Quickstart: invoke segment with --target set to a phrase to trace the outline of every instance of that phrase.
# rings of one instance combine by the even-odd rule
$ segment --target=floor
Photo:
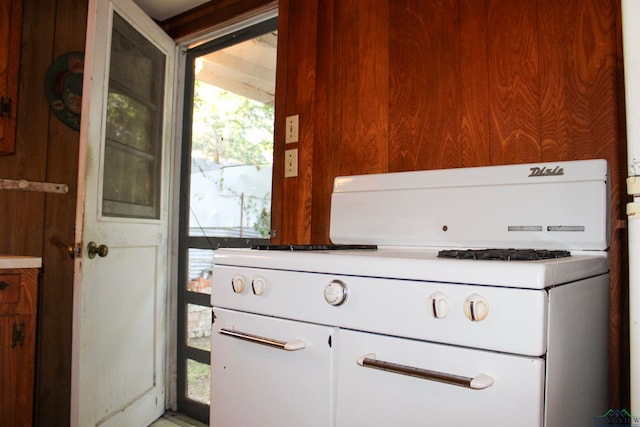
[[[198,421],[189,418],[181,414],[176,413],[172,412],[167,412],[160,418],[152,423],[149,427],[207,427],[207,425]]]

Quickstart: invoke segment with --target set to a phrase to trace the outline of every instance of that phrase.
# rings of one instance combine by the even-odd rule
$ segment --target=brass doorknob
[[[106,257],[108,254],[109,249],[107,245],[102,244],[98,246],[95,242],[92,241],[88,243],[87,248],[89,258],[92,259],[97,255],[100,257]]]
[[[81,255],[78,253],[82,250],[81,249],[80,247],[79,250],[77,250],[75,244],[71,244],[67,246],[67,251],[71,259],[75,259],[75,257]]]

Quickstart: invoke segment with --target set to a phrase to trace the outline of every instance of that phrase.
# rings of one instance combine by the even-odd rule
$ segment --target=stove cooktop
[[[567,257],[571,256],[571,252],[564,250],[530,249],[500,248],[489,248],[487,249],[462,249],[442,250],[438,252],[437,257],[442,258],[473,260],[525,261],[542,260]],[[255,245],[250,248],[254,250],[279,251],[328,251],[353,250],[357,251],[362,250],[369,251],[378,249],[377,245],[361,244],[267,244],[265,245]]]
[[[273,244],[275,245],[268,244],[266,245],[256,245],[251,247],[251,249],[258,250],[292,251],[315,251],[338,250],[376,250],[378,245],[348,244]]]
[[[241,267],[305,272],[326,274],[385,278],[392,279],[447,282],[539,289],[605,273],[609,270],[607,253],[599,251],[573,251],[567,256],[528,260],[511,258],[510,262],[497,259],[474,260],[438,257],[439,250],[453,250],[449,248],[393,248],[380,246],[373,250],[304,250],[300,251],[282,250],[218,249],[214,254],[214,264]],[[548,254],[555,254],[555,251],[539,251],[537,255]],[[469,249],[458,249],[457,252],[465,252]]]
[[[491,260],[514,261],[527,261],[540,260],[569,257],[572,254],[568,251],[562,250],[526,249],[504,249],[494,248],[492,249],[474,249],[452,250],[445,250],[439,251],[437,256],[441,258],[466,259],[475,260]]]

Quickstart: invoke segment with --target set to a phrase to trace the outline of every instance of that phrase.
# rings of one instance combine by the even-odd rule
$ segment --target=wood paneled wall
[[[626,342],[626,278],[624,196],[621,185],[626,163],[619,0],[279,0],[280,7],[273,204],[273,226],[277,242],[328,242],[330,195],[335,175],[592,158],[607,158],[611,167],[613,236],[611,251],[611,407],[628,407],[628,355]],[[25,0],[16,155],[0,158],[0,177],[67,183],[71,190],[66,196],[0,191],[0,253],[43,256],[44,265],[41,283],[36,404],[38,425],[68,425],[69,412],[72,282],[73,265],[65,246],[73,241],[76,189],[78,134],[50,114],[44,93],[44,77],[51,62],[65,52],[84,49],[87,0]],[[284,117],[291,114],[300,114],[300,142],[288,146],[299,148],[299,177],[283,179]],[[181,16],[178,20],[191,23],[187,34],[216,24],[215,6],[233,9],[240,0],[215,0],[198,10],[198,19]],[[268,4],[269,0],[251,1],[258,6]]]
[[[611,248],[611,408],[628,406],[628,356],[626,338],[626,223],[622,183],[626,162],[619,0],[430,0],[280,0],[275,152],[272,225],[279,243],[325,243],[329,241],[329,211],[333,177],[341,175],[599,158],[608,159],[611,173],[613,238]],[[299,148],[299,177],[283,179],[284,149]],[[284,144],[284,117],[299,114],[299,143]]]
[[[63,124],[49,109],[45,91],[45,78],[47,70],[55,58],[67,52],[84,50],[87,0],[24,0],[24,21],[21,51],[16,150],[15,155],[0,157],[0,177],[69,184],[69,194],[49,194],[9,191],[0,191],[0,253],[43,257],[38,300],[38,315],[35,406],[36,412],[35,425],[60,426],[69,425],[73,268],[73,262],[65,248],[74,241],[78,149],[79,133]]]

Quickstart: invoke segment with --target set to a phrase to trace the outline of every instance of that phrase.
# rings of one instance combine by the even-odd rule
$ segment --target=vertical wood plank
[[[580,2],[557,2],[541,0],[539,4],[540,24],[540,37],[539,48],[540,52],[541,116],[542,160],[552,160],[569,159],[575,154],[571,152],[572,144],[580,139],[580,133],[587,128],[584,105],[581,106],[579,101],[580,93],[576,91],[574,82],[579,65],[578,60],[580,46],[584,35],[578,29]]]
[[[540,36],[539,40],[540,64],[542,160],[550,159],[561,160],[605,157],[616,150],[617,140],[616,117],[616,61],[612,52],[615,47],[615,9],[613,1],[586,0],[569,2],[557,2],[549,0],[540,0],[539,9]]]
[[[540,160],[540,91],[538,55],[538,30],[536,0],[506,2],[499,0],[487,0],[488,8],[488,16],[487,20],[488,38],[489,95],[491,118],[490,134],[491,164],[502,164],[535,162]]]
[[[389,25],[388,8],[389,0],[349,0],[340,2],[340,6],[337,11],[340,37],[343,44],[341,48],[342,60],[340,66],[340,83],[342,90],[341,125],[341,155],[340,174],[347,175],[388,171],[389,76],[389,52],[388,31]]]
[[[39,326],[38,330],[39,352],[36,362],[37,376],[36,399],[37,403],[36,422],[42,424],[68,425],[69,421],[72,330],[73,282],[73,262],[67,251],[67,246],[74,241],[74,231],[77,190],[77,176],[79,132],[68,127],[50,112],[47,158],[46,181],[69,184],[69,193],[62,195],[45,194],[45,221],[43,257],[46,261],[46,267],[43,271],[43,285],[40,290]],[[88,0],[56,1],[55,22],[54,43],[50,61],[67,52],[84,51]]]
[[[397,171],[456,167],[460,165],[461,152],[460,137],[460,50],[458,33],[459,27],[458,2],[454,0],[424,1],[406,0],[390,1],[390,104],[389,115],[390,137],[390,171]]]
[[[460,39],[460,83],[461,97],[460,101],[461,117],[461,162],[459,166],[464,167],[486,166],[491,163],[489,133],[490,114],[489,107],[489,89],[487,17],[487,5],[485,1],[471,0],[459,0],[460,25],[458,30]]]
[[[312,180],[312,170],[315,122],[314,100],[315,94],[317,38],[317,0],[300,2],[293,1],[288,4],[290,16],[288,23],[287,69],[286,74],[287,83],[285,116],[299,114],[299,142],[286,145],[284,150],[298,148],[298,176],[293,178],[285,178],[282,211],[282,238],[284,242],[306,243],[310,241],[311,224]],[[281,144],[285,141],[275,141]]]
[[[0,155],[13,154],[15,149],[16,128],[19,78],[20,60],[20,51],[23,17],[23,7],[22,0],[4,0],[0,5],[0,48],[2,52],[0,56],[0,95],[5,103],[9,103],[9,108],[0,118]]]
[[[317,70],[315,106],[315,128],[312,171],[313,186],[312,191],[311,243],[325,243],[330,241],[329,234],[329,210],[333,185],[333,179],[340,174],[341,156],[340,136],[341,132],[341,99],[337,84],[339,80],[338,66],[342,57],[341,50],[341,37],[336,37],[334,30],[334,20],[336,4],[336,0],[318,0],[318,21],[319,35],[317,45]]]

